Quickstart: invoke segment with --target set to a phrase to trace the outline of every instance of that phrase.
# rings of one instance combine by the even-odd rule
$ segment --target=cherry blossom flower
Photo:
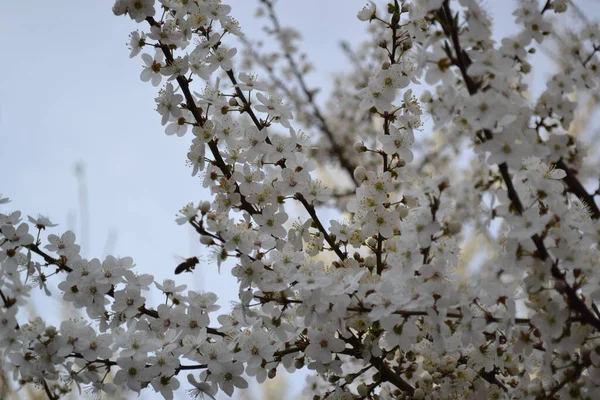
[[[238,362],[226,362],[219,365],[219,367],[212,373],[208,377],[210,382],[219,386],[219,388],[229,396],[233,394],[235,388],[244,389],[248,387],[247,381],[243,378],[241,376],[244,371],[244,367],[242,363]]]
[[[36,218],[29,216],[28,215],[28,219],[31,224],[35,225],[37,229],[44,229],[47,227],[55,227],[59,225],[57,224],[53,224],[48,217],[41,215],[40,215]]]
[[[323,331],[312,331],[309,334],[310,343],[305,352],[308,357],[325,364],[330,362],[332,358],[332,353],[337,353],[343,351],[345,347],[344,341],[338,338],[336,338],[331,330],[325,330]]]
[[[139,23],[143,21],[147,17],[151,17],[155,15],[154,0],[117,0],[113,8],[113,12],[117,15],[128,14],[130,17],[132,19]]]
[[[259,92],[255,95],[261,104],[255,106],[256,111],[268,113],[270,117],[274,117],[280,124],[287,128],[291,128],[289,120],[293,119],[290,107],[284,105],[281,98],[275,95],[269,95],[268,97]]]
[[[154,58],[148,54],[145,53],[141,55],[141,57],[145,64],[145,67],[140,75],[140,79],[144,82],[152,81],[151,82],[153,86],[158,86],[162,80],[161,69],[163,66],[164,55],[161,50],[157,50],[155,54]]]
[[[0,230],[6,241],[4,241],[1,247],[3,249],[12,249],[21,246],[27,245],[33,243],[34,240],[32,235],[28,233],[30,227],[26,223],[22,223],[16,228],[12,225],[5,225],[0,227]],[[73,238],[74,241],[74,235]]]
[[[227,49],[227,48],[221,45],[218,49],[214,50],[213,54],[210,55],[205,59],[207,63],[211,65],[211,67],[215,65],[221,68],[226,71],[230,71],[232,68],[232,63],[231,59],[234,57],[237,52],[236,48]]]
[[[116,373],[114,379],[114,383],[118,385],[126,384],[130,390],[140,393],[143,383],[151,380],[153,372],[145,367],[145,359],[139,360],[135,360],[129,357],[121,357],[116,360],[117,364],[120,368]]]
[[[79,253],[80,246],[75,244],[76,239],[75,234],[71,231],[67,231],[59,237],[57,235],[51,234],[48,237],[49,244],[44,247],[47,249],[55,252],[59,255],[70,255]]]
[[[146,34],[143,32],[135,31],[130,34],[130,38],[129,47],[131,51],[129,57],[132,58],[138,55],[142,49],[146,44]]]

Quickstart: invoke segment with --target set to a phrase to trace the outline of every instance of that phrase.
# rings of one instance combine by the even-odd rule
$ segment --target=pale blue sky
[[[117,234],[113,255],[133,256],[139,271],[154,274],[158,282],[167,277],[173,278],[174,253],[186,257],[201,253],[201,247],[189,233],[189,228],[176,225],[173,219],[178,210],[188,202],[208,198],[198,178],[192,178],[185,162],[190,136],[182,138],[166,136],[155,109],[156,88],[139,80],[142,62],[139,58],[129,59],[126,44],[130,32],[139,26],[127,17],[115,17],[111,11],[112,1],[48,0],[32,0],[27,2],[5,1],[0,8],[0,34],[3,54],[0,72],[0,191],[13,201],[1,211],[20,209],[27,215],[44,214],[60,225],[51,232],[58,233],[72,228],[81,240],[79,223],[69,227],[68,213],[78,215],[77,185],[73,170],[77,162],[84,162],[89,197],[90,241],[83,243],[84,256],[103,258],[107,237],[112,230]],[[318,71],[307,78],[312,86],[329,87],[328,81],[333,72],[344,68],[348,63],[337,46],[340,38],[354,44],[364,37],[365,24],[356,20],[356,14],[366,0],[280,0],[278,7],[282,24],[295,26],[303,33],[302,50],[307,51]],[[202,271],[177,277],[177,281],[215,292],[222,298],[222,307],[238,296],[235,282],[226,268],[219,277],[215,265],[199,266]],[[246,34],[253,38],[260,33],[262,21],[252,18],[257,1],[236,0],[228,2]],[[502,35],[514,31],[511,14],[514,2],[506,0],[488,0],[484,1],[493,16]],[[577,3],[597,17],[600,12],[600,2],[590,0]],[[58,291],[52,283],[50,287],[57,296]]]

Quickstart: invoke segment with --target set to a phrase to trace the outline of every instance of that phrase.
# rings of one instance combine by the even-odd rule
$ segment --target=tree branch
[[[566,282],[565,275],[558,267],[558,260],[552,261],[549,253],[539,235],[534,234],[531,238],[537,250],[537,257],[544,262],[548,261],[552,262],[551,271],[552,276],[558,281],[564,282],[559,291],[566,297],[568,305],[581,316],[582,321],[600,330],[600,321],[589,309],[578,295],[576,290]],[[449,4],[449,0],[444,0],[442,9],[438,10],[438,17],[445,33],[451,40],[456,56],[453,61],[460,70],[470,95],[474,95],[478,91],[479,87],[467,73],[467,69],[471,61],[467,54],[462,50],[458,36],[458,26],[452,14]],[[517,211],[519,215],[523,214],[524,208],[513,185],[506,162],[498,165],[502,177],[507,189],[509,199]],[[487,140],[491,140],[493,136],[492,132],[486,129],[484,131]]]

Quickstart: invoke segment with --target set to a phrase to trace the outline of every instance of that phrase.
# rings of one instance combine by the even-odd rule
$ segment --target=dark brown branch
[[[462,50],[458,36],[458,28],[452,22],[452,16],[448,1],[446,0],[442,9],[438,14],[444,18],[448,18],[442,24],[444,32],[451,40],[457,57],[453,60],[460,71],[468,91],[471,96],[478,92],[478,86],[466,71],[471,62],[467,54]],[[571,169],[570,169],[562,159],[557,162],[557,166],[561,169],[565,170],[567,174],[563,180],[567,185],[570,191],[573,193],[589,207],[592,213],[594,219],[600,218],[600,210],[594,201],[593,196],[588,194]],[[543,9],[546,10],[550,2],[548,1]],[[486,131],[487,138],[489,131]]]
[[[189,80],[183,76],[179,75],[176,79],[181,89],[185,99],[187,108],[191,112],[199,126],[203,126],[206,120],[199,111],[189,87]],[[216,140],[212,140],[207,143],[214,158],[214,162],[228,180],[232,174],[228,165],[226,164],[221,155]],[[239,208],[247,212],[251,215],[259,213],[245,198],[246,197],[240,194],[241,203]],[[170,65],[174,62],[173,54],[168,45],[163,44],[159,42],[158,46],[162,51],[164,53],[167,64]],[[158,22],[151,17],[147,17],[146,20],[151,26],[159,26]],[[239,194],[239,188],[236,182],[235,190]]]
[[[42,385],[44,389],[45,393],[48,397],[49,400],[58,400],[59,397],[57,395],[53,394],[46,381],[44,378],[41,378]]]
[[[296,199],[301,202],[317,226],[318,230],[323,234],[326,241],[332,249],[341,260],[345,260],[347,258],[347,254],[342,252],[340,248],[331,237],[326,230],[322,224],[316,213],[314,206],[308,203],[304,197],[298,192],[295,196]]]
[[[415,389],[389,366],[382,357],[371,357],[369,361],[380,373],[382,381],[390,383],[410,396],[414,394]],[[344,340],[353,347],[354,350],[352,356],[361,358],[360,353],[363,347],[360,339],[354,336],[351,336]]]
[[[467,69],[471,62],[469,57],[461,47],[458,35],[458,25],[453,17],[449,4],[449,0],[444,0],[443,7],[437,13],[446,36],[450,38],[456,55],[453,59],[453,62],[460,70],[470,95],[474,95],[478,91],[479,87],[467,73]],[[551,271],[552,276],[558,281],[564,283],[564,285],[559,285],[561,294],[565,295],[568,306],[581,316],[582,322],[586,323],[600,330],[600,321],[585,304],[583,300],[578,295],[576,290],[566,282],[565,275],[558,267],[558,260],[552,262]],[[506,162],[498,165],[502,177],[507,189],[509,199],[519,215],[523,214],[524,208],[513,185]],[[531,238],[537,250],[535,255],[541,260],[545,262],[552,261],[549,253],[539,235],[534,234]],[[493,134],[488,130],[484,130],[485,136],[487,140],[492,140]]]
[[[600,219],[600,210],[596,204],[594,199],[594,195],[589,194],[575,175],[562,158],[556,163],[557,167],[565,171],[566,175],[563,179],[567,186],[569,191],[577,196],[588,208],[590,212],[593,219]]]

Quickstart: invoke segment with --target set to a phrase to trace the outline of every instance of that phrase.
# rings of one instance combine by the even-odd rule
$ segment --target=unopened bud
[[[345,382],[348,384],[352,384],[355,379],[356,379],[357,375],[355,374],[349,374],[345,376]]]
[[[375,18],[376,16],[376,5],[373,1],[369,1],[369,4],[368,4],[358,13],[357,18],[361,21],[369,21]]]
[[[276,376],[276,372],[277,372],[275,368],[273,368],[268,371],[268,378],[270,379],[274,379]]]
[[[374,256],[367,256],[365,260],[365,265],[370,268],[371,268],[375,267],[376,263],[376,257]]]
[[[373,248],[377,246],[377,240],[375,238],[371,237],[370,237],[368,238],[367,238],[366,242],[368,246]]]
[[[207,201],[203,201],[200,205],[199,209],[203,215],[209,212],[210,211],[211,203]]]
[[[367,179],[366,169],[362,166],[358,166],[354,171],[354,178],[360,183]]]
[[[214,243],[213,239],[209,236],[205,235],[201,235],[203,236],[200,236],[200,243],[204,245],[210,245],[214,244]]]
[[[425,371],[420,378],[426,384],[432,382],[432,378],[429,372]]]
[[[365,383],[361,383],[357,388],[358,394],[361,396],[367,396],[367,395],[369,392],[369,388]]]
[[[567,1],[565,0],[554,0],[552,7],[556,13],[562,13],[566,11],[567,11]]]
[[[127,11],[127,5],[125,1],[121,0],[117,0],[113,6],[112,9],[113,13],[117,16],[124,15]]]
[[[354,150],[359,153],[363,153],[363,152],[367,151],[367,147],[365,146],[363,142],[359,141],[354,144]]]
[[[45,332],[46,336],[50,337],[48,338],[53,338],[57,335],[57,331],[55,327],[53,326],[48,326],[47,328],[46,326]]]

